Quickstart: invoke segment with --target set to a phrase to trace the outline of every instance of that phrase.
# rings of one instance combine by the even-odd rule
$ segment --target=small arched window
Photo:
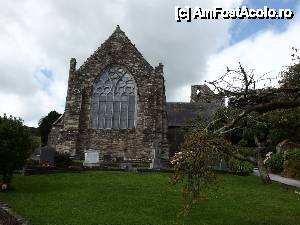
[[[122,129],[133,128],[135,125],[135,119],[137,88],[134,79],[125,69],[119,66],[114,66],[101,73],[95,82],[93,88],[91,107],[91,128],[104,129]]]

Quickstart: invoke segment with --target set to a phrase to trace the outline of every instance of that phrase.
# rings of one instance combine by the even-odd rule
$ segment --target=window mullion
[[[104,129],[108,128],[107,127],[106,119],[107,111],[106,112],[107,108],[107,93],[105,96],[104,112]]]
[[[112,104],[111,102],[112,106],[112,110],[111,125],[112,130],[114,126],[113,122],[114,124],[114,113],[115,109],[114,111],[115,101],[115,89],[114,84],[113,82],[112,93]]]
[[[99,123],[100,125],[99,121],[100,117],[99,115],[100,107],[100,103],[101,99],[99,94],[98,96],[98,100],[97,103],[98,101],[97,105],[98,103],[97,107],[98,105],[97,109],[96,113],[97,111],[96,116],[96,128],[100,129],[99,128]]]
[[[127,97],[127,101],[126,108],[127,106],[126,113],[126,128],[129,128],[129,120],[128,122],[129,118],[129,111],[128,113],[129,109],[129,94]]]
[[[122,103],[121,98],[120,96],[119,109],[119,113],[118,118],[119,116],[118,121],[119,119],[118,123],[120,123],[118,125],[120,129],[121,127],[121,119],[122,107]]]

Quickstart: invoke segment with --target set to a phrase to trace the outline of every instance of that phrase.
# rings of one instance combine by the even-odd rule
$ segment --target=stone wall
[[[191,88],[191,96],[190,101],[191,103],[195,102],[202,103],[211,103],[216,104],[220,106],[224,105],[225,102],[223,97],[218,96],[205,84],[203,85],[192,85]]]
[[[215,112],[220,106],[219,102],[203,102],[192,102],[191,103],[185,102],[168,102],[166,105],[167,109],[168,121],[168,139],[170,148],[169,151],[169,156],[172,157],[179,149],[184,140],[184,135],[183,128],[188,127],[194,127],[193,120],[200,116],[203,121],[207,122],[211,121]]]
[[[76,69],[76,60],[71,58],[70,65],[68,87],[65,110],[62,121],[58,124],[54,125],[49,136],[49,145],[55,146],[57,151],[68,152],[75,157],[82,158],[85,150],[91,149],[99,151],[101,159],[110,157],[113,160],[117,158],[141,160],[150,160],[153,156],[155,150],[159,153],[162,160],[168,160],[167,124],[165,92],[163,72],[163,65],[161,64],[154,68],[147,62],[127,37],[124,32],[118,27],[102,46],[96,50],[79,69]],[[121,66],[127,69],[134,78],[137,86],[137,92],[138,98],[137,107],[136,126],[132,129],[92,129],[90,126],[90,115],[92,92],[94,82],[103,70],[115,65]]]
[[[19,215],[11,208],[6,204],[0,201],[0,225],[29,225],[30,223],[22,217]]]

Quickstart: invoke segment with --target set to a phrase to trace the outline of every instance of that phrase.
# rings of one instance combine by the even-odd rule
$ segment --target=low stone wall
[[[29,175],[49,174],[62,173],[79,173],[85,171],[113,171],[134,172],[165,172],[170,173],[174,172],[174,169],[170,168],[156,169],[150,169],[149,166],[145,167],[136,165],[136,163],[124,163],[118,164],[108,163],[106,164],[102,164],[101,163],[99,167],[91,167],[93,168],[85,167],[67,168],[45,167],[31,167],[24,169],[23,174],[28,176]],[[123,166],[120,164],[128,164],[128,166]]]
[[[0,225],[29,225],[29,222],[27,221],[23,218],[15,213],[7,204],[0,202]]]
[[[23,172],[24,175],[29,175],[46,174],[63,173],[78,173],[82,171],[82,168],[66,168],[48,167],[27,167],[29,168],[25,168]]]

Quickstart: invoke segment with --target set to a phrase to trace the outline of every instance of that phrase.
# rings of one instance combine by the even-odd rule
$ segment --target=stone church
[[[48,145],[53,146],[58,152],[69,152],[74,158],[84,158],[84,151],[91,150],[98,151],[100,159],[110,161],[143,161],[150,162],[154,157],[165,164],[178,148],[183,139],[181,127],[186,126],[189,120],[196,117],[200,113],[204,113],[206,117],[210,117],[213,111],[222,104],[222,100],[216,99],[210,89],[205,85],[192,86],[191,103],[166,103],[163,67],[161,63],[157,67],[152,67],[132,43],[118,25],[112,34],[78,69],[76,65],[76,59],[72,58],[70,64],[68,86],[65,109],[64,113],[53,125],[48,140]]]

